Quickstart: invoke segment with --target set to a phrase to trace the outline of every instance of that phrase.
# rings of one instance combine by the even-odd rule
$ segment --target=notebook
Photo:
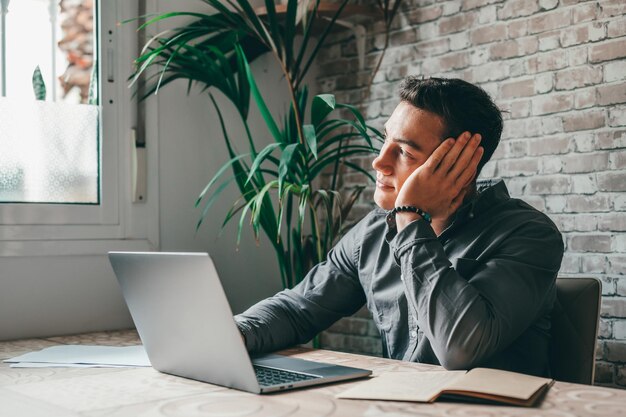
[[[369,370],[303,360],[274,354],[249,356],[227,300],[212,260],[207,253],[109,252],[109,258],[140,337],[153,367],[161,372],[259,394],[363,377],[372,374]]]
[[[338,398],[351,399],[392,400],[399,401],[432,402],[440,398],[470,401],[491,402],[522,406],[533,406],[549,388],[554,381],[548,378],[543,378],[507,371],[484,368],[475,368],[469,371],[401,372],[384,373],[337,395]]]

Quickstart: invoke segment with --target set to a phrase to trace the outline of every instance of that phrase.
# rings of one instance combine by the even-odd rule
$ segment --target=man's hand
[[[447,222],[448,218],[460,207],[471,183],[476,174],[478,164],[484,152],[483,148],[479,146],[481,138],[479,134],[472,135],[468,132],[464,132],[455,140],[451,138],[443,142],[431,155],[425,163],[414,171],[406,180],[397,196],[395,203],[395,207],[408,205],[417,207],[431,215],[434,224]],[[399,213],[397,219],[398,231],[407,224],[418,216],[412,213]]]

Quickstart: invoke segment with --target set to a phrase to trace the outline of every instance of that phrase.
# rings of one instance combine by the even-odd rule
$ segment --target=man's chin
[[[378,190],[376,190],[374,194],[374,201],[377,205],[379,207],[385,210],[390,210],[394,209],[395,197],[391,199],[389,195],[380,195],[384,193],[382,193]]]

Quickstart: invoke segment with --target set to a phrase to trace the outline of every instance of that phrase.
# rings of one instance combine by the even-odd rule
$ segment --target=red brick
[[[571,250],[581,252],[599,252],[603,253],[610,252],[611,243],[611,239],[609,235],[595,235],[588,234],[584,235],[580,235],[572,236],[568,241],[568,249]]]
[[[594,254],[586,253],[582,259],[582,265],[581,272],[594,273],[606,273],[607,262],[606,257],[607,256]]]
[[[482,7],[488,5],[496,3],[501,3],[505,0],[463,0],[461,10],[466,11],[466,10],[470,10]]]
[[[421,41],[415,44],[415,48],[414,57],[423,58],[440,55],[450,51],[449,39],[444,38],[428,41]]]
[[[607,149],[626,148],[626,130],[619,129],[615,129],[608,132],[601,132],[597,134],[596,143],[596,149]]]
[[[547,137],[545,138],[529,140],[528,156],[549,155],[565,154],[572,151],[572,140],[568,137]]]
[[[624,57],[626,56],[626,39],[616,39],[618,40],[604,42],[596,45],[591,46],[589,52],[589,57],[590,61],[594,63],[599,62],[611,60]]]
[[[610,210],[610,199],[606,195],[602,196],[595,195],[593,196],[571,195],[567,197],[566,210],[572,212],[605,212]]]
[[[579,66],[588,65],[588,47],[585,45],[576,47],[567,48],[568,56],[568,63],[570,68]]]
[[[556,90],[569,90],[581,87],[598,84],[602,82],[602,68],[595,66],[587,66],[583,67],[572,68],[563,70],[556,73]]]
[[[616,373],[615,378],[615,382],[617,386],[622,387],[626,387],[626,365],[619,365],[619,363],[616,367],[617,372]],[[623,361],[623,357],[622,359],[619,361]]]
[[[597,384],[606,384],[610,385],[613,384],[613,377],[615,373],[615,365],[609,362],[596,362],[596,370],[594,374],[594,382]]]
[[[598,227],[599,231],[613,231],[622,232],[626,231],[626,217],[625,213],[609,213],[601,216],[599,220]]]
[[[580,255],[570,254],[566,252],[564,255],[560,271],[562,273],[576,273],[580,272]]]
[[[446,71],[452,69],[460,69],[465,68],[469,66],[469,53],[465,51],[461,52],[449,54],[443,56],[439,59],[440,63],[440,71]]]
[[[540,115],[561,112],[572,109],[573,105],[573,98],[571,94],[553,94],[551,95],[544,95],[538,96],[533,99],[533,115]]]
[[[622,0],[603,0],[600,4],[600,11],[598,15],[601,18],[603,18],[626,15],[626,3]]]
[[[538,39],[534,37],[521,38],[523,39],[505,41],[491,46],[490,51],[492,59],[504,59],[533,54],[538,50]]]
[[[599,10],[598,2],[592,2],[594,3],[581,4],[577,5],[573,8],[572,23],[574,24],[586,21],[591,21],[595,19]]]
[[[560,31],[560,42],[562,47],[570,46],[588,42],[589,40],[589,30],[588,26],[581,26],[579,27],[564,29]]]
[[[608,340],[610,341],[598,341],[597,346],[597,353],[596,355],[597,359],[602,359],[610,361],[618,362],[622,362],[626,354],[626,342],[620,341]],[[615,374],[615,382],[618,383],[619,373],[619,366],[617,364]]]
[[[463,50],[467,50],[470,46],[470,40],[466,31],[461,33],[458,33],[447,36],[449,40],[450,44],[450,49],[454,51]]]
[[[563,127],[565,132],[574,132],[582,130],[594,129],[603,127],[605,123],[605,116],[603,111],[599,110],[591,110],[593,111],[579,112],[568,114],[563,116]]]
[[[461,11],[461,2],[455,1],[449,2],[451,1],[445,1],[447,2],[442,2],[443,4],[443,12],[444,16],[449,16],[457,14]],[[427,0],[425,1],[429,1],[431,0]]]
[[[507,160],[502,160],[498,161],[498,167],[497,171],[499,176],[505,177],[520,176],[528,176],[537,174],[539,170],[539,159],[509,159]]]
[[[504,79],[509,78],[509,66],[504,65],[500,62],[493,62],[487,64],[476,66],[472,66],[471,70],[471,74],[472,82],[477,83],[484,83],[490,81],[495,81]]]
[[[500,90],[500,97],[504,99],[531,96],[535,94],[534,79],[526,79],[528,80],[515,81],[502,84]]]
[[[569,26],[571,21],[571,9],[566,9],[564,10],[556,10],[552,12],[545,13],[541,13],[533,17],[529,21],[529,33],[538,33]]]
[[[621,296],[626,296],[626,277],[622,277],[617,279],[616,288],[616,293]]]
[[[507,29],[506,25],[502,24],[495,24],[475,29],[470,32],[470,38],[472,43],[476,45],[498,41],[505,39],[507,34]]]
[[[626,126],[626,107],[619,106],[609,108],[609,119],[608,124],[612,127],[622,126]]]
[[[559,32],[558,30],[550,32],[545,32],[538,35],[539,47],[539,51],[546,51],[555,49],[560,47],[560,43]]]
[[[624,36],[626,35],[626,17],[623,17],[616,20],[609,22],[607,26],[608,37],[613,38]]]
[[[440,35],[442,35],[459,32],[465,30],[469,28],[474,24],[476,20],[476,16],[472,13],[467,13],[463,14],[459,14],[451,17],[439,19],[439,31]]]
[[[509,37],[512,39],[516,39],[520,37],[524,36],[528,34],[528,20],[516,20],[509,23],[508,26]]]
[[[526,71],[531,74],[554,70],[564,68],[568,66],[568,59],[567,52],[561,49],[556,50],[530,57],[525,63]]]
[[[417,34],[415,28],[410,28],[397,32],[391,33],[389,41],[391,46],[405,46],[409,44],[415,43],[417,40]]]
[[[600,327],[599,329],[598,336],[600,338],[612,338],[613,332],[613,322],[612,320],[608,320],[601,318],[599,323]],[[622,337],[616,337],[618,339]],[[613,295],[615,294],[610,294]]]
[[[605,85],[597,87],[598,93],[598,103],[601,105],[609,105],[613,104],[626,103],[626,83],[620,83],[612,85]]]
[[[610,165],[611,169],[625,169],[626,167],[626,151],[612,151],[609,158],[610,160]]]
[[[503,6],[498,12],[498,20],[506,20],[508,19],[531,15],[540,10],[539,9],[538,0],[517,0],[515,1],[506,1]]]
[[[622,275],[626,275],[626,256],[618,255],[608,255],[609,267],[609,273],[613,273]],[[623,299],[626,300],[626,298]]]
[[[505,155],[510,158],[514,158],[523,157],[527,156],[527,142],[526,138],[521,140],[510,140],[506,141],[501,145],[505,145]]]
[[[568,192],[570,187],[570,176],[560,176],[553,176],[533,177],[529,179],[528,190],[529,194],[564,194]]]
[[[622,297],[613,297],[609,298],[604,298],[602,301],[602,317],[615,317],[626,318],[626,298]]]
[[[511,118],[519,118],[526,117],[530,115],[531,101],[529,100],[519,100],[511,102],[510,106]]]
[[[605,170],[608,168],[608,158],[609,154],[605,152],[600,153],[588,154],[580,154],[574,153],[562,157],[563,167],[563,173],[576,173],[595,172]]]
[[[442,16],[443,10],[441,6],[432,6],[428,7],[424,7],[415,9],[408,13],[404,15],[407,21],[411,26],[422,23],[435,20]]]
[[[337,60],[324,64],[322,68],[323,73],[325,76],[334,75],[345,74],[350,72],[357,71],[358,67],[358,61],[355,57],[350,59],[345,59]]]
[[[602,191],[626,191],[626,171],[619,171],[615,172],[606,172],[598,173],[597,176],[598,189]]]
[[[597,104],[596,95],[596,90],[592,88],[575,92],[574,101],[574,105],[576,109],[582,109],[592,107]]]
[[[570,193],[577,194],[595,194],[597,191],[597,183],[594,174],[571,174],[571,188]]]

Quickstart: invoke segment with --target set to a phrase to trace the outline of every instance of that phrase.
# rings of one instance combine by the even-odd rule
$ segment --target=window
[[[143,231],[133,230],[132,217],[145,210],[146,205],[134,207],[131,201],[131,163],[133,131],[137,105],[127,84],[137,50],[136,23],[122,24],[118,23],[137,17],[138,0],[0,0],[0,36],[0,196],[0,256],[20,252],[39,254],[42,241],[48,242],[44,253],[86,251],[81,241],[106,240],[124,240],[130,236],[146,236],[146,222],[142,220]],[[63,246],[55,246],[53,242],[64,242]]]
[[[1,35],[3,39],[1,57],[2,96],[0,100],[0,147],[0,202],[37,203],[72,203],[99,204],[99,115],[97,97],[99,91],[97,65],[94,65],[94,52],[98,51],[97,39],[98,29],[95,24],[94,13],[95,0],[24,0],[16,1],[0,0],[4,3]]]

